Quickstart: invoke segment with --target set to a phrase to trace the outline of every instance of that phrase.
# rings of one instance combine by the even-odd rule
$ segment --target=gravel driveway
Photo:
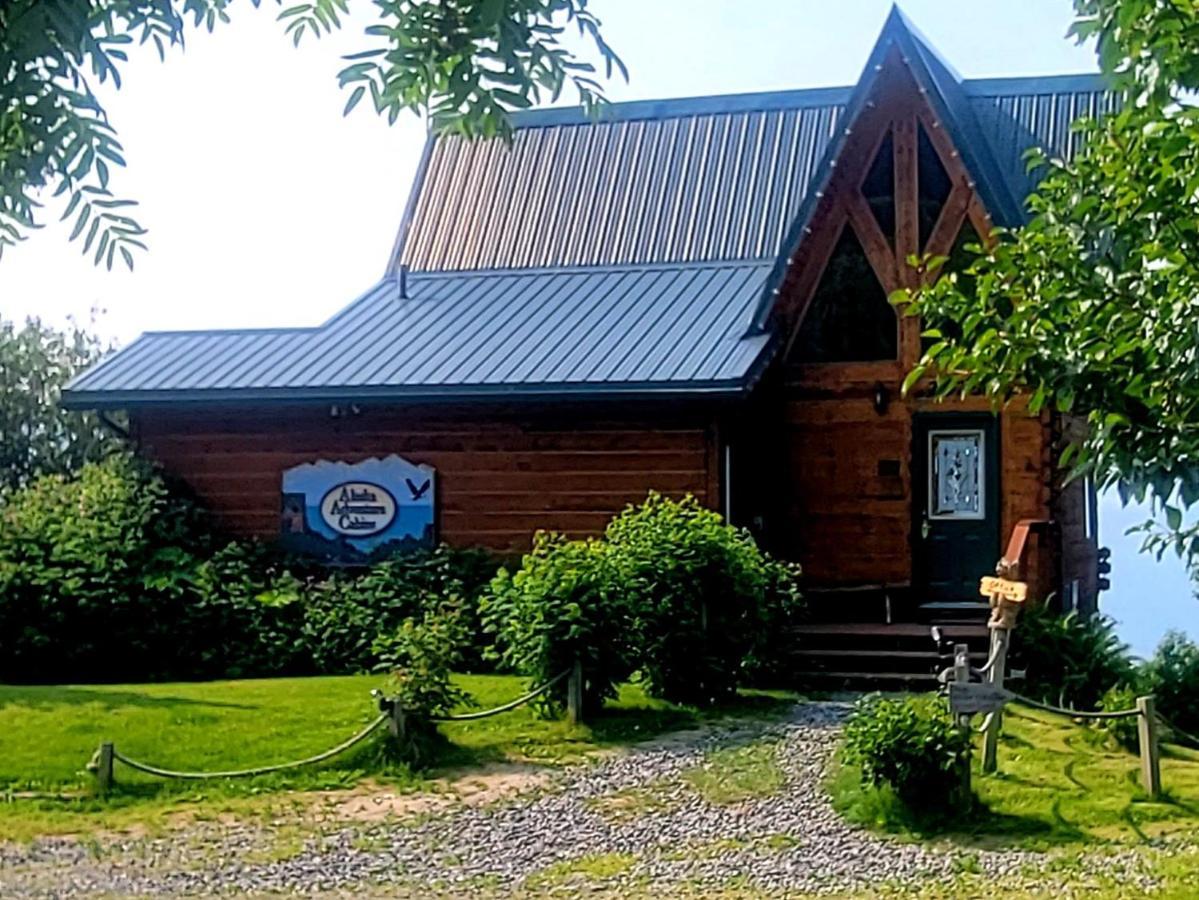
[[[832,809],[821,784],[845,708],[834,704],[804,703],[782,721],[749,726],[739,723],[678,736],[593,763],[564,769],[530,793],[485,806],[454,804],[414,821],[346,825],[304,832],[290,850],[263,857],[261,841],[271,830],[250,826],[188,830],[164,838],[121,842],[100,848],[71,840],[42,841],[27,847],[0,847],[0,893],[1,897],[165,896],[283,892],[317,895],[449,896],[614,894],[654,896],[686,890],[700,897],[725,887],[751,893],[840,893],[882,884],[950,882],[963,865],[963,850],[886,840],[845,825]],[[687,780],[720,748],[760,745],[772,747],[778,782],[771,794],[734,802],[714,802]],[[1007,851],[969,853],[969,866],[990,876],[1014,875],[1038,856]]]

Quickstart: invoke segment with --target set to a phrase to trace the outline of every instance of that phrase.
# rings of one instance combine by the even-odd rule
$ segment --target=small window
[[[889,131],[881,145],[861,188],[863,194],[888,242],[893,244],[896,224],[896,211],[894,191],[894,142]]]
[[[919,245],[923,248],[930,237],[952,189],[950,178],[937,152],[922,125],[918,128],[918,141],[917,154]]]
[[[852,227],[846,224],[834,249],[802,322],[796,343],[794,361],[802,363],[895,360],[898,352],[898,318]]]
[[[985,436],[983,430],[962,430],[930,431],[929,436],[929,518],[936,520],[980,520],[986,518],[983,474],[984,444]]]

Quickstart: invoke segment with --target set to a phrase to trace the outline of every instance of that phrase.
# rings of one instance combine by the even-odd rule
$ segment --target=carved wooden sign
[[[949,700],[951,711],[956,714],[974,714],[987,713],[1000,709],[1014,696],[1000,686],[988,683],[954,682],[949,685]]]
[[[1026,601],[1028,594],[1028,586],[1025,582],[1009,580],[992,576],[986,576],[981,579],[980,592],[983,596],[990,598],[999,598],[1013,602],[1022,603]]]

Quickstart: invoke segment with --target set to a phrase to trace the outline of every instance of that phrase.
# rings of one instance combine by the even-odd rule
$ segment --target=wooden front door
[[[988,414],[939,413],[916,416],[913,429],[914,599],[919,605],[980,604],[979,578],[992,573],[1001,552],[998,418]]]

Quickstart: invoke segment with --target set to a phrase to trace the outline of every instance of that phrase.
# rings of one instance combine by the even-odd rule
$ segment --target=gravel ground
[[[386,896],[475,896],[514,892],[577,894],[580,884],[602,881],[602,887],[618,894],[636,889],[651,896],[684,886],[701,894],[730,884],[759,893],[842,892],[885,884],[951,882],[963,863],[963,850],[887,840],[848,826],[835,814],[821,785],[844,708],[834,704],[800,704],[784,721],[754,726],[736,725],[685,735],[559,773],[548,788],[486,807],[458,806],[409,824],[388,823],[310,831],[297,838],[293,849],[266,859],[261,848],[270,831],[252,827],[192,829],[160,839],[117,841],[102,847],[66,839],[0,847],[0,897],[163,896],[281,892],[320,895],[382,892]],[[786,779],[773,795],[722,806],[708,803],[679,776],[700,764],[712,749],[771,741]],[[988,876],[1014,876],[1045,858],[1018,851],[971,852],[969,866]],[[612,794],[652,797],[652,804],[613,813]]]

